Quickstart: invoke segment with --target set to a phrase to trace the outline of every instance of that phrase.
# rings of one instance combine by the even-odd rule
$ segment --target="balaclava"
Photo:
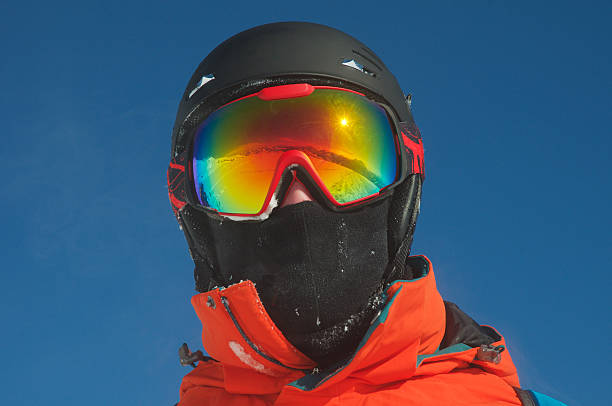
[[[218,46],[203,60],[189,82],[180,103],[173,132],[172,158],[168,173],[170,199],[176,216],[185,234],[195,266],[196,291],[203,292],[217,286],[227,286],[245,280],[253,281],[265,309],[287,339],[302,352],[324,367],[339,361],[355,350],[372,320],[383,305],[382,293],[386,284],[396,279],[412,277],[403,263],[409,252],[419,207],[423,168],[423,151],[419,132],[413,121],[407,101],[395,78],[376,55],[363,44],[345,33],[323,25],[299,22],[287,22],[262,25],[235,35]],[[334,86],[355,90],[393,108],[401,134],[397,134],[404,149],[402,182],[373,203],[348,212],[334,212],[313,200],[274,209],[263,218],[239,221],[203,210],[190,197],[189,158],[188,153],[195,129],[209,114],[228,102],[268,87],[295,83]],[[282,201],[290,181],[277,191],[276,199]],[[321,198],[314,189],[312,195]]]

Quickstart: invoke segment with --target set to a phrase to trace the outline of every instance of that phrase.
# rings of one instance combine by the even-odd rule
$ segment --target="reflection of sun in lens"
[[[348,124],[348,122],[346,118],[342,118],[340,121],[341,125],[343,126],[347,126]]]

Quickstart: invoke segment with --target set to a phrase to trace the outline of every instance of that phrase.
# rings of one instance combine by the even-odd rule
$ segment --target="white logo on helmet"
[[[342,65],[350,67],[358,70],[365,74],[369,75],[370,76],[375,76],[375,74],[367,69],[365,66],[359,63],[353,59],[345,59],[342,61]]]
[[[209,82],[215,79],[214,74],[207,74],[209,75],[204,75],[197,84],[195,88],[189,93],[189,98],[190,98],[203,86]]]

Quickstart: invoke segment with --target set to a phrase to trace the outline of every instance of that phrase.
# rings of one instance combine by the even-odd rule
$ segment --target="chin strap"
[[[397,279],[404,279],[409,280],[415,277],[411,267],[407,265],[407,259],[410,254],[413,237],[420,208],[420,203],[422,184],[422,179],[418,173],[408,178],[405,184],[395,191],[399,196],[393,196],[392,210],[389,221],[393,225],[391,229],[403,236],[399,245],[393,254],[392,258],[386,270],[383,280],[383,287]],[[390,233],[389,238],[390,249],[392,249],[392,244],[399,240],[398,235]],[[400,204],[402,207],[395,207]]]
[[[190,255],[195,265],[194,271],[195,287],[198,292],[205,292],[210,290],[216,286],[225,286],[228,284],[223,282],[224,278],[220,277],[213,267],[213,261],[210,252],[205,249],[205,245],[196,243],[196,238],[191,235],[191,230],[198,230],[204,237],[205,233],[199,228],[204,227],[204,222],[197,223],[195,219],[196,213],[189,205],[185,205],[179,212],[178,218],[180,227],[184,233],[189,249]]]
[[[406,260],[409,256],[412,242],[412,234],[408,233],[400,245],[393,258],[390,262],[383,278],[383,286],[386,286],[395,280],[400,279],[404,279],[409,280],[413,278],[413,273],[411,268],[406,265]]]
[[[401,244],[411,244],[420,208],[420,202],[422,186],[422,178],[420,174],[412,174],[401,184],[394,189],[391,198],[391,205],[389,210],[388,225],[389,229],[388,234],[389,258],[393,258],[401,249]]]

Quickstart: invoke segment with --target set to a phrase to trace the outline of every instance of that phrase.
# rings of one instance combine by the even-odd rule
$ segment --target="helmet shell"
[[[402,123],[413,121],[403,93],[396,79],[376,54],[360,41],[342,31],[323,25],[305,22],[282,22],[261,25],[236,34],[219,45],[202,61],[189,81],[180,102],[172,135],[172,150],[174,155],[181,153],[190,137],[185,137],[210,111],[234,99],[257,91],[264,87],[305,81],[314,84],[342,85],[362,92],[389,105]]]

